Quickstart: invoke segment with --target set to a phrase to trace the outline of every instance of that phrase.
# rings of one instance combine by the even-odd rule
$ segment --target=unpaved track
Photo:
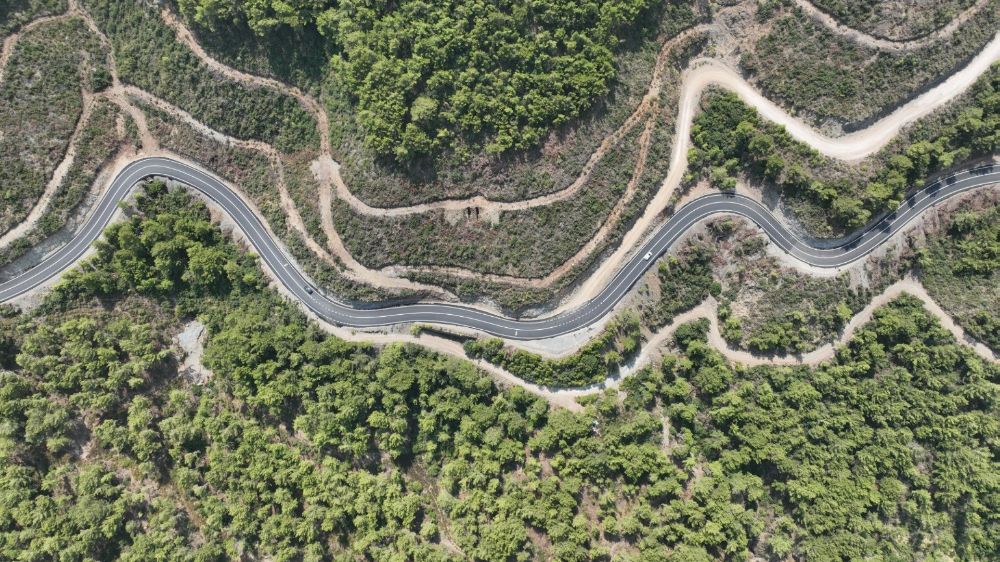
[[[332,255],[310,236],[301,215],[288,190],[284,174],[284,167],[280,153],[270,145],[261,141],[235,138],[210,128],[187,112],[164,100],[134,86],[122,86],[121,90],[125,96],[137,99],[183,122],[199,133],[218,143],[259,152],[268,158],[275,173],[282,208],[288,216],[290,224],[301,236],[310,250],[328,264],[336,268],[348,277],[356,281],[392,288],[421,291],[447,298],[453,296],[439,288],[384,274],[367,268],[355,260],[343,244],[338,236],[330,239],[330,247],[334,250]],[[334,255],[348,267],[345,271],[333,256]],[[157,154],[153,149],[144,153],[151,156]]]
[[[811,352],[800,356],[789,355],[769,356],[756,355],[743,350],[732,348],[720,333],[717,315],[717,302],[711,297],[690,310],[675,316],[671,323],[657,331],[642,347],[637,358],[618,373],[602,382],[579,388],[559,388],[536,385],[525,381],[492,365],[489,372],[502,381],[518,385],[556,405],[572,408],[577,407],[576,398],[618,386],[622,379],[657,361],[661,348],[672,338],[678,327],[689,322],[703,318],[709,320],[708,342],[730,362],[751,366],[789,366],[800,365],[815,366],[834,358],[837,348],[849,342],[856,332],[871,320],[875,311],[904,294],[909,294],[921,300],[925,310],[937,319],[939,323],[953,335],[957,342],[968,347],[984,360],[995,363],[998,359],[993,351],[983,344],[975,341],[933,300],[919,281],[908,274],[901,280],[891,285],[873,299],[862,311],[853,316],[842,331],[836,342],[826,344]],[[429,347],[443,353],[456,354],[460,352],[447,345],[430,342]]]
[[[909,294],[921,300],[925,310],[937,319],[939,323],[953,335],[958,343],[968,347],[986,361],[995,362],[999,359],[990,348],[974,340],[933,300],[919,281],[909,275],[889,286],[846,324],[836,342],[826,344],[811,352],[800,356],[781,355],[768,357],[733,348],[720,334],[717,315],[717,302],[710,297],[692,309],[674,317],[670,324],[658,330],[643,345],[636,359],[622,368],[620,372],[599,383],[577,388],[544,386],[528,382],[494,365],[479,361],[475,363],[503,383],[518,385],[556,405],[575,410],[581,409],[576,400],[580,397],[618,387],[623,379],[658,361],[662,348],[673,336],[679,326],[703,318],[709,321],[708,341],[711,346],[719,351],[729,362],[752,366],[789,366],[800,365],[815,366],[834,358],[837,348],[848,343],[857,331],[870,321],[875,311],[904,294]],[[418,342],[436,351],[461,357],[465,352],[457,343],[441,338],[421,338]]]
[[[688,76],[682,83],[682,98],[699,98],[706,86],[715,85],[734,91],[748,103],[756,107],[765,118],[785,126],[794,137],[831,157],[851,161],[859,160],[883,147],[905,125],[926,115],[963,92],[988,68],[990,62],[1000,59],[1000,34],[998,34],[971,63],[934,89],[923,94],[868,128],[840,137],[828,137],[792,116],[765,98],[731,68],[716,60],[704,59],[702,68]],[[648,91],[633,114],[613,133],[603,140],[601,146],[591,156],[577,180],[567,188],[547,195],[515,202],[496,202],[482,197],[448,200],[425,204],[388,208],[370,206],[351,193],[339,174],[339,164],[330,158],[330,174],[338,195],[357,212],[377,216],[395,216],[423,213],[433,210],[459,210],[473,206],[501,210],[518,210],[552,203],[575,193],[586,180],[593,167],[613,145],[639,122],[662,88],[663,65],[670,50],[679,43],[715,28],[710,24],[703,24],[685,31],[666,42],[659,55]],[[296,88],[275,80],[250,74],[232,68],[209,56],[197,42],[188,28],[169,9],[164,9],[161,16],[175,32],[178,39],[211,68],[223,75],[249,85],[274,89],[296,98],[317,118],[322,156],[330,157],[328,117],[320,102]],[[980,0],[954,21],[930,36],[914,42],[895,42],[879,39],[841,25],[828,16],[818,19],[833,32],[863,44],[884,41],[894,50],[912,50],[946,37],[986,4],[988,0]],[[824,14],[805,0],[795,1],[809,13]]]
[[[621,265],[668,204],[687,171],[687,154],[691,147],[690,131],[704,91],[709,87],[718,86],[733,92],[759,112],[762,117],[785,127],[791,136],[830,157],[851,162],[857,162],[875,153],[891,141],[904,127],[942,107],[966,91],[995,61],[1000,60],[1000,32],[985,49],[966,66],[938,86],[919,96],[867,128],[841,137],[829,137],[789,114],[761,94],[740,76],[737,71],[716,60],[702,59],[684,74],[668,175],[643,215],[632,227],[616,250],[560,308],[574,306],[593,297]],[[541,279],[483,274],[463,268],[412,268],[416,270],[433,270],[464,278],[482,278],[504,283],[536,287],[549,287],[563,274],[582,262],[589,254],[582,250]],[[406,267],[393,267],[393,271],[407,271]]]
[[[92,113],[96,99],[94,95],[82,91],[83,105],[82,110],[74,130],[70,138],[67,151],[62,160],[55,169],[43,192],[24,220],[0,236],[0,248],[5,248],[34,228],[38,221],[47,210],[52,199],[61,186],[75,159],[79,137],[86,126]]]
[[[69,3],[70,8],[66,13],[42,17],[34,20],[24,25],[14,33],[5,38],[0,49],[0,85],[3,81],[6,67],[16,45],[22,35],[38,27],[54,21],[58,21],[74,15],[74,2]]]
[[[690,128],[704,90],[714,85],[731,90],[760,112],[762,117],[784,126],[793,137],[828,156],[855,163],[881,149],[905,126],[937,109],[963,93],[1000,55],[1000,36],[999,32],[977,57],[938,86],[924,93],[867,128],[841,137],[828,137],[787,113],[756,90],[735,70],[716,60],[702,59],[682,76],[676,130],[668,175],[642,217],[626,235],[621,245],[578,290],[565,305],[570,306],[592,297],[622,263],[669,201],[687,169],[687,152],[690,147]],[[543,278],[527,278],[499,275],[486,275],[459,267],[438,268],[393,266],[380,271],[367,268],[348,253],[333,221],[331,205],[335,193],[358,213],[380,216],[397,216],[443,209],[462,209],[473,206],[510,210],[548,204],[576,193],[605,152],[644,116],[662,88],[663,67],[669,51],[680,41],[712,29],[711,25],[698,26],[667,42],[661,50],[647,94],[628,120],[603,142],[600,148],[593,154],[576,182],[564,190],[529,200],[507,203],[492,202],[482,197],[395,208],[378,208],[369,206],[352,194],[341,178],[338,164],[331,156],[327,116],[320,103],[298,89],[272,79],[259,77],[233,69],[210,57],[176,15],[165,9],[161,13],[179,39],[213,69],[230,78],[251,85],[276,89],[294,97],[316,116],[321,139],[321,156],[313,163],[320,189],[321,223],[330,249],[361,279],[380,286],[405,271],[434,271],[464,278],[477,278],[521,286],[548,287],[589,256],[589,250],[603,242],[596,237],[578,252]],[[833,32],[852,38],[851,34],[826,22]],[[609,220],[601,229],[602,233],[612,228]],[[945,29],[938,36],[946,36]]]
[[[884,145],[907,120],[911,120],[927,114],[935,107],[939,106],[952,98],[960,92],[955,92],[955,88],[962,90],[973,82],[978,73],[970,68],[986,59],[986,66],[983,66],[981,71],[988,67],[988,63],[997,58],[997,48],[998,38],[995,38],[979,56],[967,67],[952,77],[941,87],[935,89],[928,92],[895,112],[869,129],[851,135],[851,142],[856,143],[861,142],[862,146],[869,144],[878,147]],[[811,144],[808,138],[810,132],[816,133],[809,128],[804,126],[803,130],[797,130],[795,124],[795,119],[775,107],[777,111],[776,115],[771,115],[768,109],[768,102],[760,96],[761,103],[754,103],[754,94],[759,95],[750,88],[749,92],[741,91],[737,88],[730,88],[735,90],[742,97],[753,105],[757,106],[763,116],[770,119],[786,125],[792,134],[807,144]],[[851,160],[857,159],[864,156],[855,156],[859,151],[856,144],[849,150],[844,149],[844,152],[839,152],[835,149],[830,149],[837,144],[826,145],[821,142],[821,146],[815,146],[813,147],[831,156]],[[728,83],[733,77],[727,78],[720,75],[714,78],[710,74],[706,72],[705,76],[709,78],[708,83],[713,83],[725,87],[733,85]],[[679,129],[690,129],[690,119],[683,118],[685,113],[685,104],[681,102],[679,110],[680,119],[677,122]],[[895,129],[886,137],[884,132],[885,128],[878,128],[877,126],[894,119],[897,121]],[[695,69],[696,72],[701,68],[707,67],[711,70],[717,71],[722,70],[723,73],[734,71],[723,67],[716,62],[704,65]],[[680,175],[684,171],[683,167],[675,166],[676,162],[672,158],[671,167],[671,173],[676,169]],[[948,98],[947,92],[943,92],[945,85],[949,85],[953,94]],[[682,87],[682,92],[686,92],[690,91],[687,79]],[[973,80],[967,80],[964,87],[961,79],[964,75],[966,78],[971,75]],[[679,151],[681,143],[675,143],[675,153]],[[736,73],[735,80],[742,81]],[[930,95],[935,93],[935,90],[940,90],[936,95]],[[868,136],[861,135],[861,133],[869,133]],[[687,135],[685,131],[684,139],[687,140]],[[682,93],[682,102],[685,96]],[[622,247],[628,247],[624,243]],[[868,150],[873,151],[878,148]],[[864,148],[860,152],[864,153]],[[686,158],[684,163],[686,168]],[[954,326],[953,321],[950,325]],[[661,189],[661,195],[664,190]],[[864,139],[868,140],[867,144]],[[319,113],[323,113],[320,109]],[[663,185],[667,185],[666,181]],[[940,308],[936,309],[940,312]],[[909,113],[906,112],[907,108]]]
[[[571,257],[544,277],[538,279],[478,273],[466,269],[445,267],[421,267],[391,266],[384,269],[399,272],[419,272],[442,273],[460,278],[480,279],[512,285],[543,288],[551,286],[574,267],[583,261],[602,244],[617,224],[621,214],[634,197],[637,185],[642,176],[649,151],[653,130],[656,124],[656,117],[652,116],[647,121],[642,134],[638,140],[639,152],[633,172],[624,192],[594,236]]]
[[[690,131],[705,90],[711,87],[720,87],[731,91],[757,110],[762,117],[784,127],[792,137],[829,157],[856,163],[884,148],[904,127],[928,115],[961,95],[1000,58],[1000,32],[985,49],[966,66],[938,86],[917,97],[884,118],[865,129],[839,137],[829,137],[788,113],[762,95],[734,69],[714,59],[699,59],[683,76],[675,133],[668,174],[646,211],[626,235],[618,250],[599,267],[568,304],[574,304],[592,297],[622,263],[670,200],[688,169],[687,155],[692,145]],[[598,246],[593,241],[542,279],[483,274],[463,268],[412,268],[393,266],[393,271],[435,271],[463,278],[482,278],[504,283],[536,287],[549,287],[563,274],[582,262],[590,253],[585,249]],[[601,233],[611,229],[602,227]]]
[[[861,45],[885,51],[896,52],[920,49],[945,38],[949,37],[963,25],[982,11],[993,0],[979,0],[953,19],[946,25],[922,37],[909,40],[895,40],[877,37],[842,24],[835,18],[818,7],[806,0],[795,0],[795,4],[808,16],[837,34]]]
[[[921,300],[926,311],[936,318],[942,326],[950,332],[958,342],[969,347],[978,355],[988,361],[995,362],[997,358],[991,349],[967,335],[963,329],[934,301],[920,282],[910,274],[901,280],[891,285],[873,299],[847,323],[836,342],[826,344],[813,351],[800,355],[786,355],[766,356],[732,348],[721,335],[716,314],[707,314],[710,324],[708,338],[711,345],[722,352],[728,360],[753,366],[758,365],[815,365],[833,358],[836,352],[836,348],[845,344],[854,336],[855,332],[871,320],[873,314],[877,309],[894,300],[904,293],[914,296]]]

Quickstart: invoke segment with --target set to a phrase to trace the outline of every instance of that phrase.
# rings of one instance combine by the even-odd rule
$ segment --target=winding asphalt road
[[[321,294],[268,234],[265,227],[244,201],[214,175],[200,168],[167,158],[158,157],[138,160],[122,169],[83,226],[69,243],[45,258],[41,263],[0,285],[0,302],[5,302],[47,281],[73,265],[100,234],[114,215],[118,202],[124,199],[137,184],[150,177],[168,178],[192,187],[217,203],[238,223],[262,259],[291,293],[309,309],[328,322],[349,327],[372,327],[403,323],[426,323],[462,326],[510,339],[527,340],[548,338],[576,331],[600,320],[622,299],[649,267],[689,229],[707,217],[718,214],[734,214],[744,216],[761,227],[773,243],[801,261],[817,267],[832,268],[843,266],[863,258],[926,209],[955,195],[1000,181],[1000,166],[987,166],[966,170],[933,183],[914,193],[895,211],[865,229],[846,238],[819,246],[799,238],[783,227],[764,206],[742,195],[721,193],[705,195],[686,204],[660,226],[597,296],[576,309],[541,319],[521,320],[507,318],[466,306],[440,303],[413,304],[376,308],[356,308]]]

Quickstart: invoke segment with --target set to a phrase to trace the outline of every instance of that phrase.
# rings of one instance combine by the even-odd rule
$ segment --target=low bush
[[[815,215],[826,215],[825,224],[810,221],[805,224],[817,235],[824,236],[856,229],[883,213],[897,209],[909,190],[921,186],[928,176],[951,168],[974,156],[992,154],[1000,148],[1000,64],[995,64],[972,88],[959,104],[943,113],[944,118],[933,119],[935,127],[914,125],[906,137],[906,144],[894,143],[874,158],[875,169],[869,177],[841,173],[827,174],[831,166],[814,151],[796,141],[782,128],[764,120],[753,110],[731,93],[710,94],[692,128],[693,147],[689,157],[693,173],[708,178],[718,189],[734,188],[737,174],[745,173],[774,183],[789,200],[806,200],[820,211]]]
[[[155,7],[142,2],[120,2],[112,0],[80,0],[83,6],[108,36],[113,46],[120,78],[187,111],[200,121],[219,131],[238,138],[260,140],[273,145],[280,150],[291,152],[318,147],[318,136],[315,119],[292,97],[270,89],[250,87],[215,74],[190,50],[178,42],[173,31],[160,18]]]
[[[89,69],[99,65],[104,56],[97,38],[91,34],[82,20],[72,18],[51,22],[33,29],[20,38],[7,64],[0,90],[0,156],[0,222],[0,232],[5,232],[24,219],[39,199],[56,168],[65,155],[72,135],[83,109],[82,89],[86,87]]]
[[[501,367],[521,379],[541,385],[560,387],[578,387],[600,382],[615,374],[620,367],[639,352],[641,341],[639,318],[631,313],[609,321],[603,332],[573,354],[561,359],[547,359],[537,354],[519,349],[510,349],[505,347],[503,340],[496,338],[469,340],[464,344],[465,353],[471,358],[481,359]]]

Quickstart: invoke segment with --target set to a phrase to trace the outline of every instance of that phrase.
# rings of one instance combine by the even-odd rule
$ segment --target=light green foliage
[[[841,231],[860,227],[883,212],[894,210],[901,204],[908,189],[920,186],[928,176],[967,160],[971,155],[992,154],[1000,147],[1000,66],[995,64],[973,87],[962,107],[953,111],[936,128],[919,127],[909,135],[909,145],[895,146],[879,156],[880,167],[870,179],[863,181],[847,178],[827,178],[810,171],[811,162],[818,157],[813,151],[791,138],[783,129],[760,118],[756,112],[730,93],[711,95],[692,127],[693,148],[690,154],[691,165],[702,174],[712,178],[716,186],[724,189],[732,186],[731,179],[742,171],[774,182],[788,198],[806,200],[825,214],[825,230]]]
[[[586,399],[582,413],[553,408],[518,388],[502,391],[469,364],[404,344],[377,350],[331,338],[262,284],[220,286],[214,294],[146,292],[161,282],[92,285],[76,274],[38,312],[0,315],[0,341],[54,370],[0,364],[0,472],[0,559],[220,560],[249,558],[279,560],[528,560],[607,560],[612,549],[643,560],[796,559],[994,559],[1000,550],[998,370],[959,345],[910,297],[883,307],[831,363],[812,368],[746,368],[730,365],[704,342],[706,322],[682,326],[675,334],[676,353],[622,381],[624,395],[612,390]],[[197,309],[209,332],[204,359],[213,376],[197,387],[171,371],[171,360],[139,365],[135,358],[163,344],[165,315],[185,320]],[[208,227],[201,206],[155,187],[141,200],[130,231],[188,237]],[[184,281],[188,262],[153,268],[139,237],[133,255],[112,243],[84,268],[102,278]],[[85,377],[89,385],[63,384],[70,372],[92,372],[96,354],[101,364],[127,365],[143,382],[115,393],[114,408],[82,413],[104,381]],[[233,245],[216,238],[205,245],[245,279],[258,275]],[[70,340],[58,354],[28,341],[59,336]],[[113,331],[127,323],[136,328],[129,335]],[[124,340],[112,345],[102,334],[115,333]],[[173,247],[170,236],[156,236],[157,244]],[[94,297],[106,306],[95,315]]]
[[[495,338],[467,341],[463,347],[470,358],[480,358],[501,367],[520,378],[543,385],[551,385],[559,387],[582,386],[603,381],[638,352],[641,341],[639,318],[631,313],[610,321],[599,336],[595,337],[578,351],[562,359],[547,359],[537,354],[522,350],[505,348],[503,340]]]
[[[927,247],[918,252],[917,261],[923,282],[931,294],[975,339],[988,345],[995,350],[1000,350],[1000,211],[993,202],[990,208],[979,210],[969,209],[956,213],[945,229],[928,239]]]
[[[133,319],[116,319],[82,317],[69,319],[56,326],[41,324],[23,340],[16,362],[25,373],[41,381],[42,389],[50,394],[67,396],[71,405],[85,411],[97,413],[114,410],[129,393],[144,383],[143,374],[165,359],[162,342],[152,335],[151,325],[137,324]]]
[[[529,4],[467,0],[428,3],[421,0],[409,0],[397,3],[312,1],[291,3],[265,0],[238,3],[215,0],[184,0],[180,9],[204,25],[243,19],[258,33],[265,34],[276,28],[315,26],[339,51],[331,61],[337,79],[357,104],[357,118],[365,131],[367,144],[377,152],[403,161],[473,144],[493,153],[533,146],[551,129],[579,115],[607,92],[615,71],[611,60],[619,42],[650,10],[652,3],[645,0],[534,1]]]

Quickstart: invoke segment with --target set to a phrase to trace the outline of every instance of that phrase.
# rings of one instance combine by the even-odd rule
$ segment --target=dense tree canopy
[[[336,81],[342,84],[357,102],[359,123],[364,127],[368,144],[378,152],[403,160],[465,145],[470,141],[493,152],[536,145],[549,130],[579,115],[605,93],[615,72],[611,54],[625,35],[654,4],[649,0],[540,0],[522,1],[452,0],[441,2],[406,0],[400,2],[309,0],[285,1],[263,0],[180,0],[181,10],[204,25],[241,21],[262,35],[277,27],[316,26],[340,52],[332,61]]]
[[[7,560],[486,560],[695,560],[996,559],[1000,551],[1000,370],[963,347],[910,297],[879,309],[834,360],[815,368],[752,368],[728,364],[705,340],[706,321],[681,326],[660,363],[622,381],[622,390],[587,397],[582,413],[552,408],[518,388],[502,390],[469,363],[436,355],[416,346],[393,345],[379,350],[330,337],[263,285],[255,266],[208,223],[204,207],[158,186],[148,191],[90,262],[30,314],[0,309],[0,558]],[[198,385],[180,375],[166,336],[196,312],[207,329],[204,362],[212,375]],[[201,253],[212,252],[221,268],[205,273]]]

